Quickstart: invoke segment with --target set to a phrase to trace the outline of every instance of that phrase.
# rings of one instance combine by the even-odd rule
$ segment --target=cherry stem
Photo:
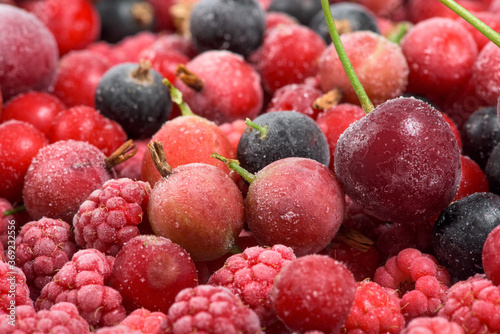
[[[21,205],[19,206],[9,210],[4,211],[3,214],[5,216],[13,215],[13,214],[22,212],[26,210],[25,206],[23,205]]]
[[[108,157],[104,159],[106,169],[110,170],[116,166],[124,162],[134,156],[138,151],[135,146],[132,139],[130,139],[123,144],[115,151]]]
[[[248,183],[252,183],[255,179],[255,175],[249,172],[240,166],[238,160],[226,158],[215,152],[211,154],[211,158],[215,158],[225,163],[230,169],[235,171],[236,172],[245,179]]]
[[[328,0],[321,0],[322,7],[329,32],[332,39],[332,42],[335,48],[339,58],[350,81],[353,88],[360,101],[362,107],[366,114],[367,114],[375,108],[373,104],[366,93],[353,68],[347,55],[342,43],[333,18]]]
[[[191,109],[188,104],[183,101],[182,92],[175,87],[173,85],[169,80],[165,78],[162,81],[163,84],[166,85],[169,90],[171,98],[172,101],[178,105],[181,111],[183,117],[184,116],[195,116],[195,115]]]
[[[268,131],[268,127],[267,125],[263,127],[255,123],[248,118],[246,118],[245,123],[250,129],[250,132],[253,128],[261,133],[260,139],[265,139],[267,135]]]
[[[387,39],[396,44],[400,44],[402,38],[403,38],[410,28],[410,24],[407,22],[402,22],[398,24],[397,25],[393,31],[387,36]]]
[[[147,146],[153,162],[156,168],[162,177],[167,177],[172,174],[173,168],[168,164],[167,160],[162,143],[159,141],[151,141]]]
[[[476,17],[466,9],[454,1],[452,0],[438,0],[443,4],[450,9],[460,16],[495,44],[500,47],[500,34],[498,33]]]

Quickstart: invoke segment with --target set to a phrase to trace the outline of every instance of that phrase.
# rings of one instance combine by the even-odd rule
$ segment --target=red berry
[[[15,96],[6,103],[1,114],[1,121],[4,122],[8,120],[15,119],[29,123],[33,125],[47,136],[50,130],[53,121],[59,113],[63,111],[66,107],[59,98],[48,93],[31,91],[26,93]]]
[[[314,107],[315,100],[323,95],[321,91],[309,85],[303,84],[291,84],[282,87],[275,91],[271,100],[267,107],[266,112],[283,111],[296,111],[306,115],[314,119],[316,119],[318,115],[322,110]]]
[[[295,260],[295,256],[291,248],[280,245],[275,245],[270,248],[264,248],[259,246],[246,248],[243,253],[234,255],[228,258],[223,267],[214,273],[209,279],[208,284],[226,287],[242,300],[244,304],[250,307],[258,316],[263,326],[268,326],[277,321],[276,315],[273,309],[270,297],[270,292],[273,286],[274,279],[283,267],[291,261]]]
[[[72,50],[82,49],[99,37],[101,27],[101,23],[99,15],[93,4],[86,0],[73,0],[67,3],[59,0],[29,0],[20,2],[20,7],[32,13],[40,19],[54,35],[58,45],[60,55],[63,55]]]
[[[416,318],[412,320],[407,324],[406,328],[401,331],[400,334],[425,333],[428,334],[465,334],[464,330],[458,323],[454,322],[442,317],[436,316],[438,317],[422,317]]]
[[[367,94],[374,104],[377,105],[389,99],[398,97],[405,91],[408,81],[408,64],[400,47],[381,35],[368,31],[359,31],[340,35],[347,54],[357,75]],[[324,93],[335,88],[341,89],[345,101],[354,104],[359,104],[359,100],[344,70],[332,43],[322,54],[319,65],[320,71],[321,87]]]
[[[12,314],[12,310],[17,306],[26,305],[30,307],[33,307],[33,302],[30,298],[30,292],[26,281],[26,277],[22,270],[15,266],[16,264],[15,256],[10,256],[9,250],[12,251],[12,248],[8,248],[7,258],[7,262],[0,261],[0,316],[3,314]]]
[[[492,41],[483,48],[475,60],[472,69],[472,78],[475,88],[476,95],[485,101],[489,105],[496,105],[500,91],[500,81],[497,74],[500,70],[499,60],[500,58],[500,52],[497,46]]]
[[[483,268],[487,278],[492,281],[496,285],[500,285],[500,259],[498,256],[500,249],[500,227],[497,227],[489,233],[483,246],[482,255],[482,262]]]
[[[159,333],[161,322],[167,317],[165,313],[159,312],[152,312],[143,308],[135,310],[126,317],[126,318],[121,321],[120,326],[124,326],[142,333],[147,334]]]
[[[35,305],[38,310],[50,309],[56,304],[63,302],[69,302],[76,305],[80,314],[89,324],[95,328],[114,325],[123,320],[126,316],[126,312],[122,304],[122,297],[119,292],[109,286],[105,285],[110,277],[111,273],[111,261],[106,258],[104,254],[94,249],[81,250],[74,254],[73,258],[62,267],[48,284],[43,288],[40,296],[37,300]]]
[[[48,141],[44,134],[32,125],[23,121],[11,120],[0,124],[0,196],[7,199],[12,202],[21,200],[25,176],[33,159],[43,147],[47,146]]]
[[[190,59],[194,58],[198,53],[191,39],[181,35],[175,33],[158,36],[157,40],[147,48],[162,52],[163,51],[176,51],[182,53]]]
[[[483,275],[477,274],[464,281],[460,281],[454,284],[449,290],[444,301],[444,305],[440,309],[438,315],[446,318],[464,328],[467,334],[494,333],[500,331],[500,287],[494,285],[491,281],[486,279]]]
[[[344,333],[357,333],[361,334],[368,333],[377,333],[398,334],[405,327],[405,320],[401,312],[400,302],[396,291],[382,287],[377,283],[366,280],[357,283],[353,306],[345,323],[344,328]]]
[[[435,316],[445,298],[450,282],[450,276],[446,269],[438,264],[436,259],[432,255],[424,254],[416,249],[408,248],[403,250],[396,256],[389,259],[384,266],[377,269],[374,275],[374,281],[384,287],[397,290],[401,299],[400,303],[403,315],[407,321],[420,316]]]
[[[101,150],[106,156],[110,155],[122,145],[127,139],[127,135],[121,126],[116,122],[100,114],[97,110],[92,107],[82,105],[63,110],[54,120],[50,131],[48,137],[51,143],[63,140],[67,140],[71,139],[75,140],[88,142]]]
[[[83,202],[73,219],[73,223],[75,230],[76,241],[81,248],[94,248],[108,255],[116,256],[126,242],[140,234],[138,225],[144,220],[146,224],[148,223],[145,214],[151,188],[148,183],[140,181],[134,181],[130,179],[120,178],[122,179],[113,179],[105,182],[101,188],[92,192],[87,200]]]
[[[59,98],[68,107],[83,105],[95,107],[95,93],[101,78],[107,70],[111,67],[111,63],[105,59],[96,52],[85,50],[73,51],[61,57],[58,68],[58,72],[53,87],[53,94]]]
[[[118,254],[114,263],[111,282],[113,287],[118,290],[123,298],[124,304],[130,311],[142,307],[150,310],[156,310],[167,313],[178,292],[185,288],[197,286],[197,277],[196,268],[188,253],[178,245],[165,238],[149,235],[140,235],[127,242]]]
[[[230,333],[253,334],[262,334],[258,316],[249,308],[244,305],[238,297],[234,295],[231,291],[223,287],[217,287],[209,285],[201,285],[194,288],[188,288],[181,291],[175,298],[175,302],[170,308],[168,312],[167,333],[177,334],[198,332],[205,333]]]
[[[69,224],[61,220],[57,220],[48,218],[43,218],[39,220],[27,223],[22,228],[20,233],[16,239],[16,251],[17,265],[23,270],[26,275],[32,299],[35,300],[40,294],[41,289],[50,282],[55,274],[61,269],[64,264],[70,260],[77,249],[74,240],[74,234]]]
[[[282,269],[276,278],[271,293],[271,299],[277,315],[290,330],[303,332],[313,330],[318,330],[327,333],[335,333],[340,330],[348,316],[354,300],[356,288],[355,281],[349,270],[339,262],[325,255],[307,255],[298,258],[287,265]]]
[[[15,311],[13,319],[6,315],[0,315],[0,332],[7,334],[27,334],[31,333],[44,334],[60,333],[61,334],[86,334],[90,332],[89,324],[79,315],[79,311],[75,305],[66,302],[62,302],[52,306],[49,310],[41,310],[37,312],[32,306],[18,306]]]
[[[179,64],[184,64],[188,63],[190,59],[185,55],[179,51],[171,50],[162,50],[152,47],[143,50],[138,56],[136,61],[148,60],[152,63],[152,68],[160,73],[163,77],[167,79],[171,82],[175,82],[176,76],[177,68]]]
[[[240,119],[234,121],[230,123],[224,123],[220,125],[219,126],[221,130],[222,130],[233,147],[233,148],[236,153],[238,145],[238,144],[242,134],[248,127],[245,122],[245,120]]]
[[[32,14],[15,6],[0,4],[0,44],[2,51],[2,56],[0,60],[0,78],[2,94],[5,101],[18,94],[31,90],[47,90],[51,84],[56,74],[58,59],[58,51],[56,42],[53,35],[41,21]]]

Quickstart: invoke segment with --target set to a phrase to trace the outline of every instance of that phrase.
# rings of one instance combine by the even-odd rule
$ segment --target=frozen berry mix
[[[236,295],[259,316],[263,326],[267,326],[277,321],[269,295],[275,278],[282,268],[291,261],[295,260],[295,256],[291,248],[281,245],[275,245],[270,248],[265,248],[257,246],[245,249],[243,253],[234,255],[227,259],[223,267],[213,274],[207,284],[223,286],[229,289]]]
[[[43,287],[51,281],[53,276],[59,271],[66,262],[70,261],[77,249],[74,240],[74,235],[70,225],[64,221],[47,218],[43,218],[37,221],[30,222],[24,225],[16,239],[16,251],[17,265],[23,270],[26,275],[28,284],[30,288],[31,296],[34,300],[38,297]]]
[[[146,210],[151,188],[147,182],[139,181],[135,181],[125,178],[109,180],[99,189],[92,192],[87,200],[83,202],[73,219],[73,224],[75,229],[76,241],[81,248],[94,248],[108,255],[116,256],[124,244],[131,239],[140,234],[139,226],[144,220],[144,224],[148,224],[145,210]]]

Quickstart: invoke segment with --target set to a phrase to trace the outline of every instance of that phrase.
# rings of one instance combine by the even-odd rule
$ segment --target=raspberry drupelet
[[[449,320],[443,317],[436,316],[438,317],[422,317],[414,319],[409,322],[404,330],[399,333],[401,334],[423,333],[430,334],[465,334],[464,329],[457,323]]]
[[[102,252],[107,255],[115,256],[121,249],[125,242],[140,234],[139,223],[147,224],[144,213],[146,208],[151,190],[149,183],[141,181],[136,181],[126,178],[108,180],[101,188],[92,192],[87,200],[83,202],[73,220],[73,224],[75,228],[75,236],[77,244],[83,248],[94,248]]]
[[[24,305],[16,307],[15,312],[15,320],[13,320],[6,314],[0,315],[0,332],[4,334],[28,334],[32,333],[43,334],[87,334],[90,332],[88,323],[80,316],[77,308],[74,304],[66,302],[62,302],[52,306],[49,310],[41,310],[37,312],[32,306]]]
[[[464,281],[459,281],[451,287],[446,295],[443,307],[439,310],[438,315],[446,318],[451,321],[455,322],[462,327],[467,334],[491,334],[500,332],[500,287],[496,286],[482,274],[477,274]]]
[[[356,282],[356,289],[353,306],[344,326],[342,333],[349,334],[359,334],[376,333],[397,334],[405,327],[405,319],[401,312],[400,301],[395,290],[382,287],[377,283],[366,280],[361,282]]]
[[[29,295],[29,289],[26,281],[26,277],[22,270],[6,262],[0,261],[0,315],[10,313],[12,305],[18,306],[25,305],[32,307],[33,303]],[[0,333],[4,333],[1,330]]]
[[[159,334],[161,322],[167,317],[164,313],[158,311],[156,312],[152,312],[144,308],[140,308],[135,310],[126,317],[118,326],[124,326],[130,329],[130,330],[134,330],[144,334],[157,333]]]
[[[73,255],[77,250],[74,240],[74,235],[70,225],[64,221],[44,217],[37,221],[33,221],[24,225],[16,239],[16,250],[17,266],[21,268],[25,274],[30,291],[31,298],[34,300],[39,296],[43,287],[51,281],[53,277],[62,266],[71,259]]]
[[[397,255],[390,258],[384,266],[378,268],[374,275],[374,281],[384,287],[398,290],[402,312],[406,320],[409,321],[416,317],[427,316],[432,316],[436,314],[444,299],[450,283],[450,275],[446,269],[438,264],[437,260],[431,255],[425,254],[414,248],[408,248],[403,250]]]
[[[165,333],[177,334],[198,332],[203,333],[229,333],[252,334],[262,334],[259,319],[256,313],[242,303],[242,301],[227,288],[208,285],[200,285],[194,288],[187,288],[178,293],[175,303],[169,309],[166,320],[162,325],[162,329],[165,328]]]
[[[270,248],[266,248],[258,246],[246,248],[243,253],[234,255],[227,259],[223,267],[214,273],[209,279],[208,284],[226,287],[236,295],[259,316],[263,326],[268,326],[275,322],[277,318],[272,306],[269,294],[272,288],[275,277],[283,267],[285,265],[296,258],[292,249],[283,245],[275,245]]]
[[[35,303],[37,310],[49,309],[55,304],[62,302],[71,302],[77,306],[81,316],[95,329],[106,326],[113,326],[117,324],[126,317],[126,311],[122,304],[122,298],[119,292],[108,286],[104,285],[107,281],[111,274],[111,268],[113,260],[107,257],[96,249],[81,250],[74,254],[72,260],[66,263],[53,278],[54,279],[43,288],[40,296]]]

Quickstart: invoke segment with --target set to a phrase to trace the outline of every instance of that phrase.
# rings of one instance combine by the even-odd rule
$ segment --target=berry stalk
[[[210,157],[215,158],[225,163],[230,169],[235,171],[249,183],[252,183],[255,178],[255,175],[249,172],[240,166],[238,161],[233,159],[230,159],[226,158],[215,152]]]
[[[373,110],[374,106],[366,93],[353,68],[349,60],[342,43],[338,32],[333,19],[330,9],[329,0],[321,0],[323,10],[327,26],[335,48],[341,62],[352,85],[354,90],[360,101],[362,107],[366,114]]]
[[[171,97],[172,101],[178,105],[180,109],[183,116],[193,116],[195,115],[187,103],[184,102],[182,96],[182,92],[175,87],[173,85],[168,79],[163,79],[163,83],[169,90]]]
[[[457,3],[453,0],[438,0],[443,4],[453,11],[469,23],[491,41],[500,47],[500,34],[491,28],[476,17],[466,9]]]

